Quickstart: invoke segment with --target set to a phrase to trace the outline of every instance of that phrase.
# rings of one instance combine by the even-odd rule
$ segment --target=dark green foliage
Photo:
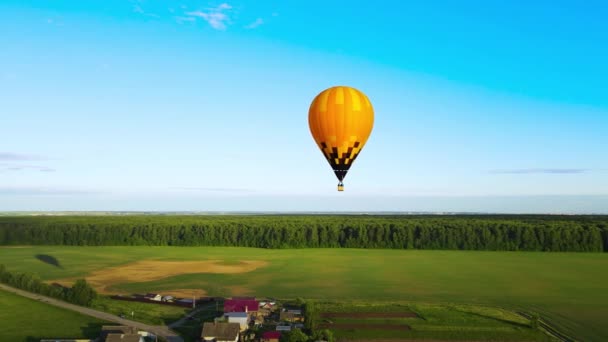
[[[299,329],[294,329],[290,331],[282,333],[280,340],[282,342],[308,342],[309,337]]]
[[[96,291],[83,279],[79,280],[70,288],[66,288],[61,286],[44,283],[37,275],[26,273],[16,273],[8,272],[4,265],[0,264],[0,282],[24,290],[63,300],[76,304],[86,306],[90,306],[92,301],[97,297]]]
[[[304,303],[303,308],[304,320],[305,326],[308,331],[314,331],[317,327],[319,317],[319,313],[316,305],[314,301],[309,300]]]
[[[311,336],[311,341],[321,341],[334,342],[335,340],[333,333],[331,331],[327,329],[322,329],[324,330],[315,331]]]
[[[80,305],[86,306],[90,306],[92,302],[97,296],[96,291],[83,279],[79,279],[73,285],[69,294],[69,298],[66,299],[73,303]]]
[[[372,248],[417,249],[558,251],[599,252],[608,250],[608,217],[604,216],[465,215],[435,216],[367,216],[361,215],[327,216],[323,215],[297,216],[262,215],[256,216],[169,216],[148,215],[144,216],[73,216],[51,217],[0,217],[0,245],[145,245],[168,246],[232,246],[270,248]]]

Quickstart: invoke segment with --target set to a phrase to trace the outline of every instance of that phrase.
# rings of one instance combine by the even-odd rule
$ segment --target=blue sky
[[[0,4],[0,210],[298,210],[536,212],[608,213],[608,43],[608,5],[601,2],[549,1],[513,1],[503,4],[474,1],[375,2],[339,1],[25,1],[4,0]],[[367,93],[377,115],[371,138],[345,180],[346,192],[337,194],[335,176],[314,143],[307,126],[308,105],[317,93],[333,85],[351,85]]]

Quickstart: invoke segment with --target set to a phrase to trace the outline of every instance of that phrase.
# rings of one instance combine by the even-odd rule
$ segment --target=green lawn
[[[125,318],[134,320],[153,325],[166,325],[178,320],[186,314],[190,309],[174,306],[162,305],[128,301],[114,300],[101,296],[92,303],[92,308],[114,314],[118,316],[122,314]]]
[[[109,324],[100,320],[46,304],[30,299],[21,297],[4,291],[0,291],[0,341],[22,342],[37,342],[44,338],[96,338],[100,334],[102,324]]]
[[[211,247],[96,247],[37,246],[22,248],[0,248],[0,260],[9,270],[38,272],[43,279],[58,279],[85,275],[100,268],[124,264],[145,259],[170,260],[222,260],[227,263],[243,260],[265,260],[269,265],[245,274],[202,274],[179,275],[151,282],[116,284],[113,288],[124,292],[148,292],[172,289],[204,289],[211,295],[251,295],[284,298],[304,297],[325,300],[351,300],[432,303],[479,304],[538,312],[565,332],[584,340],[608,340],[608,326],[604,323],[608,314],[608,273],[601,271],[608,269],[608,254],[596,253],[565,253],[399,250],[325,249],[289,249],[283,250]],[[52,256],[59,262],[60,267],[45,263],[35,257],[40,254]]]

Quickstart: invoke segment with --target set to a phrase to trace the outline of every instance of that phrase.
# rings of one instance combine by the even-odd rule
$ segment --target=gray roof
[[[140,342],[140,340],[141,336],[137,334],[117,334],[111,333],[113,334],[108,334],[105,340],[105,342]]]
[[[248,317],[248,314],[244,312],[232,312],[228,313],[225,313],[225,316],[239,318],[244,318]]]
[[[204,322],[201,337],[204,338],[214,338],[218,340],[235,340],[240,332],[240,323],[224,323]]]

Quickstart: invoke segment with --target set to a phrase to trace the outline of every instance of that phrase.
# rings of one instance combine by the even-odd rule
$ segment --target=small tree
[[[309,337],[305,334],[299,329],[294,329],[290,331],[282,334],[280,340],[280,342],[307,342]]]
[[[317,326],[318,316],[317,308],[314,302],[315,301],[309,300],[304,305],[304,322],[306,329],[310,332],[311,332],[315,330]]]
[[[311,337],[313,341],[321,340],[329,342],[333,342],[336,340],[335,339],[332,332],[331,331],[327,329],[322,329],[324,330],[315,331],[312,335]]]
[[[90,306],[92,302],[97,296],[96,291],[87,283],[85,279],[78,279],[74,284],[68,293],[67,299],[71,302],[77,304],[86,306]]]

